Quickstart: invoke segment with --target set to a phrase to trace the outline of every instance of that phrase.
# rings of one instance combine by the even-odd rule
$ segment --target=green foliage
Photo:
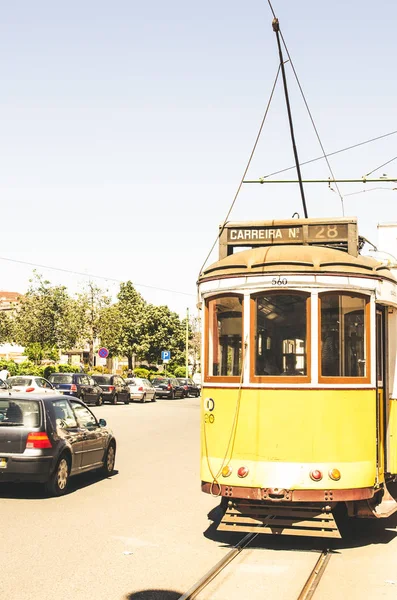
[[[57,372],[57,368],[56,365],[55,365],[49,364],[51,365],[46,365],[43,370],[43,377],[47,379],[48,379],[49,375],[55,372]]]
[[[81,368],[77,365],[67,364],[61,363],[57,365],[57,372],[64,373],[72,373],[79,372]]]
[[[13,376],[19,374],[18,367],[19,369],[19,365],[13,361],[1,360],[0,361],[0,370],[3,369],[7,369],[9,372],[11,376]]]
[[[38,364],[44,359],[54,360],[55,361],[59,359],[59,352],[56,347],[51,347],[47,345],[42,346],[41,344],[36,342],[27,345],[24,350],[24,355],[27,356],[28,360],[32,361]]]
[[[29,360],[26,360],[18,365],[18,371],[17,375],[26,375],[43,376],[44,368],[43,366],[39,366],[37,365],[33,362]]]
[[[12,317],[5,311],[0,311],[0,343],[9,342],[13,342],[13,324]]]
[[[149,370],[144,368],[137,368],[135,369],[134,370],[134,374],[136,377],[143,378],[147,379],[149,376]]]
[[[88,371],[90,375],[95,374],[93,375],[105,374],[109,374],[110,372],[106,367],[102,366],[98,365],[100,366],[95,366],[92,371]]]
[[[186,367],[184,367],[178,366],[180,367],[176,367],[174,370],[175,377],[186,377]]]

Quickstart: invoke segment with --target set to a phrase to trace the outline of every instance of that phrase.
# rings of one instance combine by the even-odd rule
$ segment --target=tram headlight
[[[221,471],[223,477],[227,477],[230,476],[233,470],[231,466],[225,466],[224,468],[223,466],[222,473]]]
[[[335,468],[333,469],[331,469],[328,474],[330,478],[331,479],[335,481],[339,481],[341,477],[341,474],[339,470]]]
[[[319,481],[322,479],[323,475],[321,471],[317,469],[315,469],[310,472],[310,478],[314,481]]]
[[[239,468],[237,473],[240,478],[243,478],[247,476],[249,472],[249,469],[246,467],[244,466]]]

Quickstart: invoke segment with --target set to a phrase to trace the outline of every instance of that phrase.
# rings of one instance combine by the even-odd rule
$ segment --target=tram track
[[[186,592],[179,597],[178,600],[194,600],[200,592],[204,590],[246,547],[250,545],[259,534],[255,533],[249,533],[229,552],[204,575]],[[320,555],[308,577],[300,593],[295,600],[311,600],[324,573],[331,557],[331,553],[329,549],[325,549],[321,551]]]

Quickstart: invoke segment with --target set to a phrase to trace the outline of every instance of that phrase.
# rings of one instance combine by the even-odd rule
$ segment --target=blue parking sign
[[[161,358],[163,361],[166,360],[170,360],[171,356],[171,352],[168,350],[163,350],[161,353]]]

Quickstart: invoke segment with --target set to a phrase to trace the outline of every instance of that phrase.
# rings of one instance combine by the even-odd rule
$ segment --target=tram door
[[[387,380],[385,371],[386,367],[385,356],[385,308],[377,305],[376,316],[376,366],[377,388],[377,463],[378,479],[383,480],[386,460],[385,424],[386,408],[385,404],[386,394],[386,384]]]

